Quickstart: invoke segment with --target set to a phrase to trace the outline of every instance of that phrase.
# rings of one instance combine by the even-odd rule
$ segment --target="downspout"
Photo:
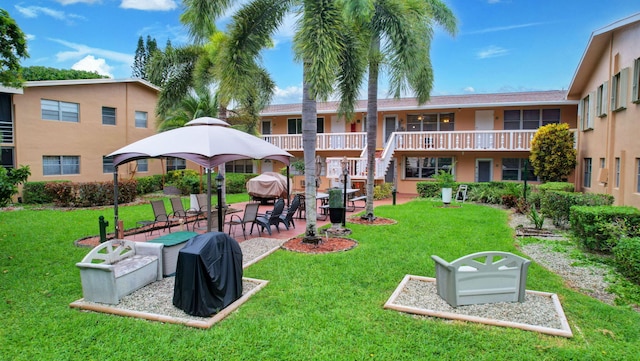
[[[607,183],[605,189],[605,193],[613,195],[613,186],[615,182],[615,174],[614,151],[613,147],[614,143],[610,140],[614,133],[615,113],[613,110],[612,100],[613,92],[613,82],[611,81],[613,74],[614,61],[613,50],[613,32],[610,36],[608,54],[609,52],[608,81],[609,86],[608,93],[607,106],[609,118],[607,129],[605,148],[605,160],[608,170]]]

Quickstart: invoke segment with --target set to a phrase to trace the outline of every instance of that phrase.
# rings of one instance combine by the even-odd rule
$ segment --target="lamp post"
[[[217,207],[218,213],[217,211],[218,223],[218,230],[219,232],[223,232],[223,227],[222,204],[222,186],[224,182],[224,177],[219,172],[215,179],[217,191]]]
[[[346,155],[341,162],[342,164],[343,186],[344,184],[343,195],[343,213],[342,226],[346,228],[346,213],[347,193],[347,186],[348,180],[347,182],[349,172],[348,167],[348,161]]]

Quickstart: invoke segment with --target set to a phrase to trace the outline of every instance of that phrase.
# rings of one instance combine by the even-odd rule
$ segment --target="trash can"
[[[220,311],[242,296],[242,278],[243,274],[242,261],[242,251],[237,241],[225,233],[221,232],[210,232],[191,238],[179,252],[177,261],[173,300],[174,305],[190,315],[202,317],[208,317]]]

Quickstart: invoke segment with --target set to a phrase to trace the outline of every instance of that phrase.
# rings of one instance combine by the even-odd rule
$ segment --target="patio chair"
[[[280,222],[284,224],[287,230],[292,226],[295,230],[295,224],[293,218],[296,212],[300,206],[300,195],[296,195],[293,200],[290,206],[285,210],[283,212],[280,216]]]
[[[154,220],[151,224],[150,232],[149,234],[150,236],[157,225],[163,225],[163,228],[167,229],[171,232],[170,224],[177,219],[169,216],[166,210],[165,205],[163,200],[154,200],[150,201],[154,214]]]
[[[229,235],[231,235],[231,230],[233,226],[241,225],[242,230],[244,239],[246,240],[246,225],[251,223],[250,234],[252,234],[253,228],[256,223],[258,215],[259,203],[248,203],[245,207],[244,213],[242,218],[236,214],[232,214],[230,220],[227,224],[229,225]],[[256,227],[258,228],[259,235],[261,235],[260,227]]]
[[[281,221],[280,217],[284,209],[284,198],[280,198],[275,202],[273,210],[263,215],[259,215],[256,219],[256,223],[264,230],[265,228],[270,236],[271,234],[271,226],[275,224],[277,231],[279,232],[279,224]]]
[[[187,224],[187,231],[188,229],[188,222],[189,218],[195,217],[194,224],[194,228],[202,213],[200,210],[192,209],[185,210],[182,201],[180,197],[171,197],[170,200],[173,212],[173,216],[180,220],[184,220],[184,224]]]

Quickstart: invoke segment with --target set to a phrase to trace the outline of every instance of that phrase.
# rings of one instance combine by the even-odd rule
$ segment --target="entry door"
[[[479,131],[494,130],[494,110],[477,110],[475,113],[475,130]],[[480,133],[476,135],[476,149],[490,149],[494,147],[494,138],[492,133]]]
[[[344,118],[339,118],[335,115],[331,117],[331,133],[346,133],[346,126]],[[330,149],[338,150],[345,149],[344,134],[339,135],[330,135]]]
[[[492,175],[493,161],[489,159],[477,159],[476,162],[476,182],[488,182],[492,180]]]
[[[394,116],[388,116],[384,118],[384,134],[385,134],[384,139],[385,147],[387,143],[388,142],[391,135],[396,129],[396,117]]]

